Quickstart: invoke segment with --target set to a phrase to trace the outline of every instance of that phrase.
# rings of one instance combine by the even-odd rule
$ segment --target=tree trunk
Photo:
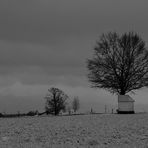
[[[120,93],[120,95],[125,95],[126,94],[125,90],[121,90]]]

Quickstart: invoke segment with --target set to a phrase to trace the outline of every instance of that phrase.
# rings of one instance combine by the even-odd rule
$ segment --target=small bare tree
[[[74,97],[73,101],[72,102],[72,108],[74,111],[75,113],[78,109],[79,111],[80,105],[79,98],[78,97]]]
[[[55,87],[51,88],[47,91],[50,92],[46,95],[45,100],[46,98],[46,103],[45,107],[46,113],[57,115],[59,114],[61,110],[65,110],[66,104],[67,104],[66,101],[68,98],[68,96],[61,90],[57,88],[53,88]]]
[[[67,106],[67,110],[69,115],[71,115],[72,111],[71,110],[71,106]]]
[[[129,92],[143,87],[148,86],[148,51],[145,46],[145,43],[136,33],[130,32],[122,35],[121,36],[116,33],[112,33],[104,34],[101,36],[94,49],[94,54],[93,58],[88,60],[87,62],[87,66],[89,71],[88,78],[92,85],[92,87],[102,88],[107,90],[113,93],[124,95]]]

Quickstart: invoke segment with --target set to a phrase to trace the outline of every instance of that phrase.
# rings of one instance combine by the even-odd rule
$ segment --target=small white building
[[[118,106],[117,113],[122,113],[120,114],[124,113],[122,114],[130,113],[134,113],[134,102],[136,102],[132,99],[134,98],[132,98],[128,95],[118,95]]]

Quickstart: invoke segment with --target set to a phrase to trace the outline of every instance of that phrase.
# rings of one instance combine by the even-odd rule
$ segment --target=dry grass
[[[71,116],[49,117],[35,117],[13,118],[0,118],[0,147],[3,148],[51,148],[82,148],[105,148],[109,147],[116,148],[144,148],[148,147],[148,114],[121,115],[116,114],[112,115],[97,114],[95,115],[87,115]]]

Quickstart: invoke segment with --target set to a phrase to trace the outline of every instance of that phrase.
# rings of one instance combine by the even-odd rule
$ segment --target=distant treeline
[[[5,117],[17,117],[30,116],[34,116],[38,115],[36,116],[40,115],[47,114],[46,112],[39,113],[38,111],[30,111],[27,113],[23,113],[9,114],[4,113],[6,114],[4,114],[0,113],[0,118]]]

